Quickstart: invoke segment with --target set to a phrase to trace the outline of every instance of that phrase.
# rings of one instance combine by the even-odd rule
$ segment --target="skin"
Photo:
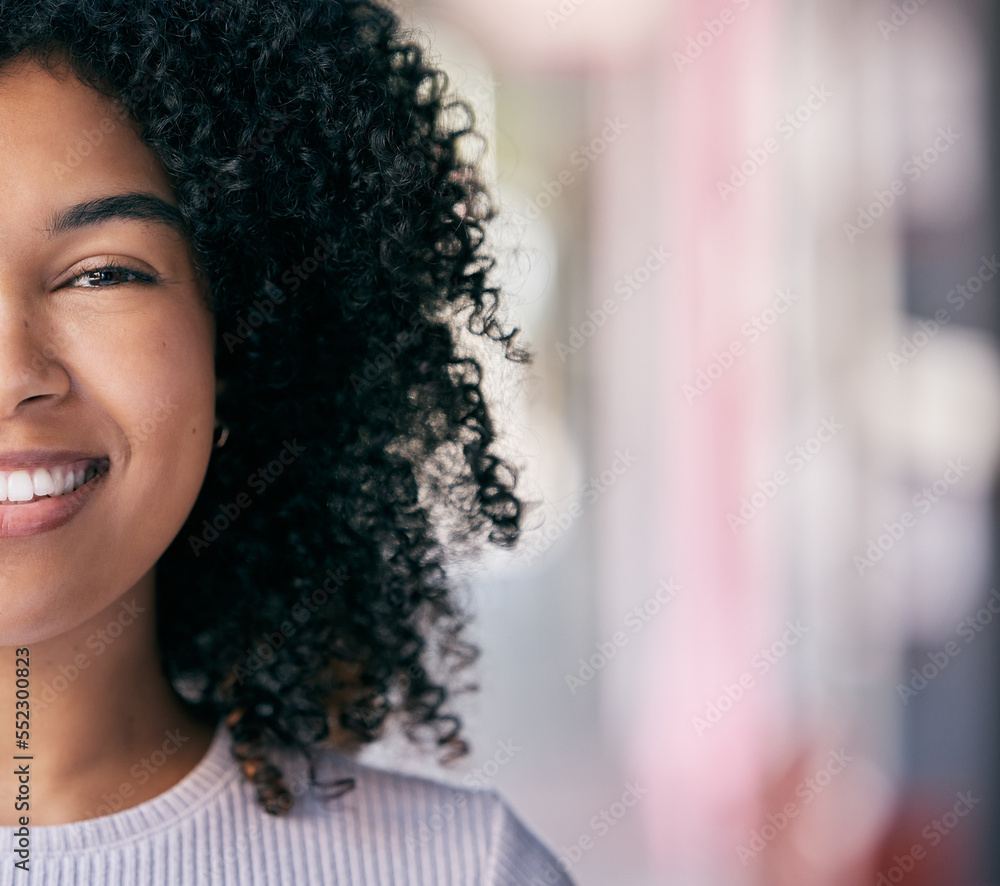
[[[213,730],[191,716],[160,670],[154,633],[155,564],[187,518],[202,485],[211,452],[217,382],[214,373],[214,322],[186,240],[164,222],[118,218],[55,234],[45,231],[53,214],[84,201],[126,193],[150,194],[176,207],[173,191],[156,155],[139,140],[138,126],[62,66],[52,72],[22,57],[0,71],[0,451],[40,446],[79,449],[111,457],[111,468],[80,513],[60,528],[25,538],[0,538],[0,711],[6,711],[9,732],[0,742],[3,751],[14,755],[15,647],[31,649],[30,812],[15,812],[12,799],[0,802],[0,825],[15,825],[27,813],[32,827],[78,821],[130,807],[159,795],[186,775],[205,755]],[[84,274],[110,260],[159,279],[149,284],[111,274],[111,285],[97,286]],[[13,798],[18,787],[10,765],[0,775],[0,797]],[[66,160],[90,131],[92,150],[70,168]],[[147,765],[151,754],[164,748],[169,733],[175,739],[160,766]]]

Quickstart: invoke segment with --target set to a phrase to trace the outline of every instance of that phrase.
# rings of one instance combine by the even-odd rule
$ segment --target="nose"
[[[23,416],[47,404],[58,402],[69,392],[71,385],[70,377],[60,360],[61,349],[65,344],[67,336],[41,317],[31,315],[4,300],[0,294],[0,421]]]

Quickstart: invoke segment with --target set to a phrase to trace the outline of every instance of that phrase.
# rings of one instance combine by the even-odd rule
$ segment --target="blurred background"
[[[497,789],[582,886],[758,884],[1000,884],[1000,807],[998,803],[1000,596],[995,550],[1000,407],[997,314],[998,17],[991,4],[974,0],[405,0],[400,8],[476,113],[482,167],[501,212],[490,234],[503,256],[496,275],[509,294],[508,313],[537,355],[529,378],[492,362],[487,378],[531,507],[522,547],[469,568],[469,606],[476,614],[480,693],[461,702],[474,752],[449,778]],[[418,771],[423,763],[383,748],[381,761]]]

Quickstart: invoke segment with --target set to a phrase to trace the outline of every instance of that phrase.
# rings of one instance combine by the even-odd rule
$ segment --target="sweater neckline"
[[[131,841],[168,826],[182,816],[190,816],[196,808],[206,804],[240,772],[231,752],[231,740],[223,718],[217,723],[213,737],[205,754],[199,762],[175,784],[159,795],[123,810],[95,818],[54,825],[31,825],[29,812],[29,846],[31,854],[40,853],[77,852],[99,847],[105,850],[110,844]],[[0,831],[0,851],[9,858],[18,840],[16,826],[1,826]]]

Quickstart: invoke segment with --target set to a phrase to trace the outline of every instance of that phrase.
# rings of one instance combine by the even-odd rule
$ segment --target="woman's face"
[[[159,160],[115,107],[64,69],[58,77],[20,57],[0,71],[0,490],[9,496],[0,503],[0,645],[24,644],[52,637],[83,624],[146,577],[188,516],[202,484],[211,452],[215,400],[214,323],[186,241],[177,228],[176,200]],[[39,497],[60,481],[70,491],[82,467],[82,479],[98,474],[76,491]]]

